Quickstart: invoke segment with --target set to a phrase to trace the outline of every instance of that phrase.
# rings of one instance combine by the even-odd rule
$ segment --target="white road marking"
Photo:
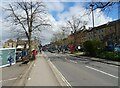
[[[64,59],[67,60],[67,58]]]
[[[36,66],[35,63],[34,66]]]
[[[18,77],[14,78],[13,78],[5,80],[1,80],[0,82],[4,82],[14,80],[18,78]]]
[[[65,84],[70,87],[73,87],[71,85],[62,74],[55,66],[50,60],[49,58],[50,65],[51,64],[53,67],[58,73],[61,77],[64,82],[68,84]]]
[[[118,78],[118,77],[113,75],[100,70],[94,68],[89,66],[84,66],[86,67],[93,70],[100,72],[109,76],[116,78]]]
[[[31,78],[28,78],[28,80],[31,80]]]
[[[71,60],[70,61],[76,64],[78,62]]]

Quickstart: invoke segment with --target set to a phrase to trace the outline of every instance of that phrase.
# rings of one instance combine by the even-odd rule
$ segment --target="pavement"
[[[23,86],[24,81],[23,80],[22,78],[27,71],[28,71],[28,69],[32,64],[32,62],[31,62],[27,64],[21,65],[20,67],[21,62],[20,62],[18,63],[17,63],[9,67],[5,67],[1,68],[2,74],[2,80],[0,80],[0,83],[2,83],[2,86]],[[21,80],[22,79],[22,82]]]
[[[45,56],[42,54],[38,54],[36,58],[37,58],[35,61],[34,65],[26,82],[25,86],[60,86],[60,85],[52,70],[49,65],[46,59],[45,60]]]
[[[120,62],[116,61],[109,60],[98,58],[92,57],[82,56],[81,53],[76,53],[78,54],[68,54],[68,55],[80,58],[90,59],[88,60],[96,61],[108,64],[117,65],[115,66],[120,66]]]
[[[55,87],[59,86],[63,86],[67,85],[63,82],[61,77],[57,77],[60,76],[56,74],[59,74],[55,72],[57,71],[55,70],[53,65],[52,64],[49,60],[44,54],[43,52],[43,54],[39,54],[36,56],[36,60],[32,61],[28,64],[22,65],[19,64],[21,63],[15,63],[17,64],[10,66],[12,67],[7,67],[1,68],[2,72],[2,80],[0,80],[0,84],[1,82],[3,87],[6,86],[27,86],[25,87],[30,86],[57,86]]]

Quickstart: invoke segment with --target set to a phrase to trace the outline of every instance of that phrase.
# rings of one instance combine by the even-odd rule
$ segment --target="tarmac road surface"
[[[46,55],[50,60],[56,67],[66,79],[70,84],[72,86],[118,86],[118,69],[119,67],[112,65],[98,62],[89,60],[89,59],[73,57],[65,54],[59,54],[55,53],[45,52]]]

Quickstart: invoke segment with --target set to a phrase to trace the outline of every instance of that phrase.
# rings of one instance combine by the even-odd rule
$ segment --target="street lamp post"
[[[94,13],[93,10],[94,4],[90,4],[90,6],[92,13],[92,19],[93,27],[94,28]],[[93,28],[93,36],[94,34],[93,38],[94,36],[94,40],[96,40],[96,36],[95,29],[94,30]]]
[[[94,5],[92,4],[90,4],[90,6],[92,13],[92,17],[93,27],[94,29],[94,16],[93,9]]]

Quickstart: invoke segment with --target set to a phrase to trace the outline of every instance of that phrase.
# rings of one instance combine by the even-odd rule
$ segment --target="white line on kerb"
[[[118,68],[120,66],[114,66],[116,65],[109,64],[109,66],[112,66]],[[106,63],[97,62],[97,63],[104,64]]]
[[[100,70],[94,68],[89,66],[84,66],[86,67],[94,70],[102,73],[115,78],[119,78],[118,77],[113,75]]]
[[[50,60],[50,63],[53,67],[59,74],[61,77],[63,81],[67,83],[67,86],[71,87],[71,85],[62,74],[55,66]]]

